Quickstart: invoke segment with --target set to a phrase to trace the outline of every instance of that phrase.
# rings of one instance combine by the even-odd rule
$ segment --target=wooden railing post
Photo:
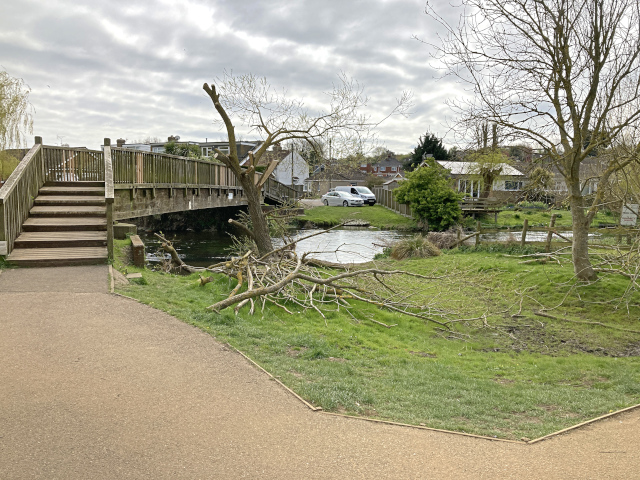
[[[546,252],[550,252],[551,248],[551,244],[553,233],[553,229],[555,225],[556,218],[556,214],[552,214],[549,226],[549,231],[547,237],[545,249]]]
[[[0,256],[4,256],[9,254],[8,247],[7,230],[6,213],[5,211],[6,207],[3,201],[0,201]]]
[[[105,192],[107,231],[107,250],[109,259],[113,260],[114,256],[113,235],[113,214],[114,192],[113,170],[110,139],[105,137],[104,142],[104,152],[105,184]]]
[[[527,232],[528,230],[528,219],[525,218],[524,221],[522,233],[521,242],[521,246],[524,247],[525,245]]]

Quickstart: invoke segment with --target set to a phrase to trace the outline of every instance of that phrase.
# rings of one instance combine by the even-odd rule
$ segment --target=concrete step
[[[106,247],[107,237],[106,231],[52,231],[43,231],[41,232],[24,232],[15,240],[15,248],[60,248],[83,247]]]
[[[17,266],[32,267],[64,266],[69,265],[85,265],[104,264],[107,260],[107,247],[80,247],[76,248],[15,248],[5,260],[9,263]]]
[[[92,186],[44,186],[39,191],[39,196],[56,195],[62,195],[69,196],[67,195],[100,196],[104,197],[105,190],[104,187]]]
[[[80,231],[106,231],[106,218],[96,217],[36,217],[34,218],[28,218],[23,225],[23,232],[27,232]]]
[[[90,217],[106,217],[106,206],[75,206],[71,205],[69,206],[34,206],[30,211],[30,216],[37,217],[50,217],[54,216],[71,217],[75,216]]]

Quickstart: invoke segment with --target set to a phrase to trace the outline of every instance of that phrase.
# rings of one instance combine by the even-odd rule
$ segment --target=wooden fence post
[[[114,256],[113,233],[113,214],[114,192],[113,169],[110,138],[104,138],[104,166],[105,188],[105,194],[107,230],[107,251],[109,259],[113,260]]]
[[[549,231],[547,237],[545,250],[546,252],[550,252],[551,248],[551,242],[553,234],[552,228],[553,229],[554,228],[556,219],[556,214],[552,214],[549,226]]]
[[[526,237],[528,229],[528,219],[525,218],[524,221],[522,233],[521,242],[521,246],[524,247],[526,242]]]
[[[477,230],[476,237],[476,243],[475,241],[476,248],[479,244],[480,246],[480,240],[481,226],[481,222],[479,221],[477,221],[476,226],[476,232]]]

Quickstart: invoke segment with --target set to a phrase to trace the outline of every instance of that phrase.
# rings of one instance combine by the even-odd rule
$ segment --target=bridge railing
[[[301,193],[297,190],[289,186],[269,178],[265,183],[263,187],[263,191],[265,196],[278,201],[288,201],[293,202],[301,197]]]
[[[84,148],[75,148],[51,146],[43,146],[43,158],[46,181],[56,182],[65,181],[95,181],[104,182],[104,155],[102,151],[92,150]]]
[[[36,143],[18,165],[0,190],[0,255],[8,255],[13,249],[15,240],[21,232],[22,225],[28,216],[39,190],[45,184],[45,173],[42,141],[40,137],[36,137]]]
[[[158,186],[170,186],[177,188],[191,186],[220,186],[239,187],[239,183],[231,171],[221,163],[198,159],[188,158],[161,153],[147,152],[111,147],[115,185],[137,185],[144,184]]]
[[[107,220],[107,248],[109,260],[114,258],[114,249],[113,218],[113,206],[115,198],[114,190],[112,153],[110,143],[110,139],[105,138],[104,146],[104,167],[105,189],[105,197]]]
[[[187,158],[163,153],[145,152],[121,148],[111,147],[115,188],[126,188],[130,186],[141,185],[176,188],[189,187],[226,187],[241,188],[241,185],[231,170],[222,163],[199,159]],[[262,189],[266,197],[281,201],[294,200],[300,197],[300,191],[269,178]]]

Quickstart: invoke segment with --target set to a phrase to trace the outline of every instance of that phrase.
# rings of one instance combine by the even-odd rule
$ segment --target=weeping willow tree
[[[23,146],[24,140],[24,134],[32,132],[33,119],[31,105],[28,100],[30,89],[22,79],[12,77],[5,71],[0,71],[0,180],[6,179],[17,165],[17,159],[4,150],[8,148]]]
[[[0,148],[2,149],[22,146],[24,139],[24,134],[32,132],[33,121],[32,112],[32,107],[28,100],[30,89],[22,79],[12,77],[5,71],[0,71]]]

